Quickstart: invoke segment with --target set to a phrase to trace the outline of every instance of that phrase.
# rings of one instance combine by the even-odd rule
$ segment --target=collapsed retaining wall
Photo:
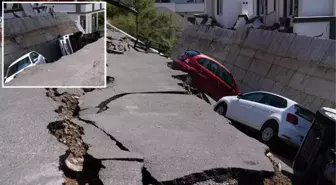
[[[171,57],[174,58],[183,52],[187,49],[195,49],[216,59],[229,69],[239,82],[241,92],[245,92],[257,90],[263,90],[276,93],[290,98],[315,111],[322,106],[335,107],[335,40],[325,40],[309,37],[271,31],[254,29],[229,30],[221,28],[211,28],[192,26],[184,30],[182,35],[175,46]]]
[[[62,55],[58,45],[56,41],[58,35],[63,35],[79,31],[76,25],[70,18],[66,13],[54,13],[53,15],[49,13],[41,13],[34,17],[26,17],[9,19],[5,20],[3,24],[4,34],[4,69],[6,70],[9,65],[18,58],[23,55],[31,51],[36,51],[40,53],[46,57],[50,61],[58,60]]]

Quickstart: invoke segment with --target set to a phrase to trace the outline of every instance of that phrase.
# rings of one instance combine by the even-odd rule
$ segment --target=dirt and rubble
[[[130,50],[132,42],[128,37],[124,37],[119,39],[114,38],[110,36],[107,36],[107,53],[116,54],[123,54],[128,51]]]
[[[83,141],[82,136],[84,133],[84,128],[70,121],[77,116],[80,109],[78,105],[79,104],[77,95],[65,92],[60,94],[57,89],[54,88],[50,89],[46,89],[46,96],[50,98],[61,105],[55,110],[60,116],[61,120],[49,123],[47,127],[49,129],[49,133],[55,136],[59,142],[65,144],[68,148],[64,155],[60,157],[60,164],[59,169],[63,171],[65,180],[64,185],[77,185],[84,184],[91,185],[102,184],[99,178],[98,173],[101,167],[101,161],[93,157],[87,153],[89,145]]]

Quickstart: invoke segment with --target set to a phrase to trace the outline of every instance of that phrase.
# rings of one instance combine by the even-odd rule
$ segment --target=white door
[[[273,114],[279,115],[283,110],[281,110],[287,107],[287,101],[281,97],[266,93],[264,97],[258,102],[253,110],[253,116],[251,120],[253,127],[259,130],[261,129],[263,125],[271,116]]]
[[[256,112],[254,110],[257,103],[257,102],[261,101],[266,94],[264,93],[258,92],[254,92],[256,93],[250,93],[244,94],[243,93],[242,98],[238,99],[233,105],[233,111],[236,113],[233,113],[233,119],[249,126],[254,128],[255,126],[255,122],[256,116],[254,112]]]

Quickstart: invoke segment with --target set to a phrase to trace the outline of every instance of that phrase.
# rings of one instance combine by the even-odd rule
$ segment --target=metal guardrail
[[[122,30],[113,25],[109,23],[106,23],[107,29],[112,29],[119,32],[123,34],[129,38],[133,41],[136,41],[137,39],[138,38],[136,38],[131,35],[130,35]],[[155,53],[157,53],[162,56],[164,56],[164,54],[157,50],[153,48],[150,48],[148,49]],[[138,39],[138,42],[138,43],[145,44],[144,42]]]
[[[169,47],[159,42],[154,41],[148,38],[143,36],[144,35],[137,35],[136,41],[134,43],[134,48],[135,48],[140,45],[147,53],[151,47],[152,48],[158,50],[159,53],[164,53],[168,51],[169,49]],[[141,40],[143,42],[138,42]]]

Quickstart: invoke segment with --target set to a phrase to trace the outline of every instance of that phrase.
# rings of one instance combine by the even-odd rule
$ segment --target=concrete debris
[[[111,37],[107,37],[107,51],[108,53],[119,54],[123,54],[125,52],[129,51],[131,47],[131,42],[129,38],[127,37],[126,37],[119,39],[118,40]]]

